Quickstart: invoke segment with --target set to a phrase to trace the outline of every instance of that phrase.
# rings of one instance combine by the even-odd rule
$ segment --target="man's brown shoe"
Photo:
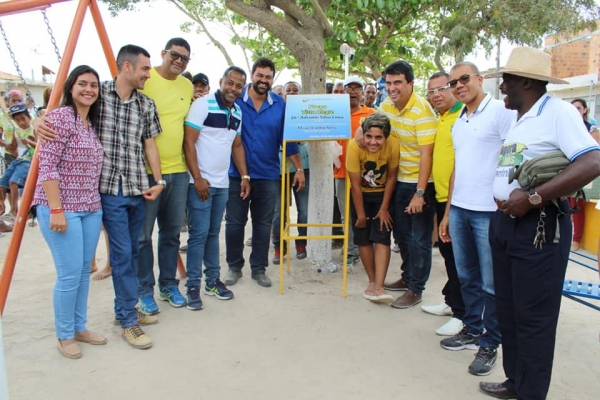
[[[385,290],[392,291],[404,291],[408,290],[408,285],[401,279],[398,280],[394,282],[388,282],[384,283],[383,287]]]
[[[86,343],[93,345],[105,345],[108,341],[106,337],[105,337],[99,333],[90,331],[81,332],[75,333],[74,337],[75,341]]]
[[[64,344],[64,346],[60,339],[59,341],[58,339],[58,349],[61,354],[66,357],[72,359],[78,359],[82,357],[82,354],[80,348],[78,344],[74,342],[72,342],[68,344]]]
[[[148,336],[146,336],[144,332],[138,324],[133,326],[129,327],[122,330],[122,336],[127,343],[132,347],[138,349],[147,349],[152,347],[152,342]]]
[[[391,305],[392,307],[400,309],[404,309],[409,308],[421,302],[422,298],[421,294],[417,294],[411,291],[412,290],[407,290],[404,294],[396,299]]]
[[[507,389],[504,383],[480,382],[479,388],[482,393],[495,398],[502,399],[517,399],[517,395],[514,391]]]

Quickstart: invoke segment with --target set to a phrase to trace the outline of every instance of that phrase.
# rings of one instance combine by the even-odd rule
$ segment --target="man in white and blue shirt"
[[[498,208],[490,222],[489,236],[492,253],[497,313],[502,338],[503,364],[507,380],[500,383],[481,382],[479,387],[482,392],[495,398],[545,399],[550,385],[557,326],[564,280],[570,250],[572,231],[571,220],[563,208],[564,197],[576,191],[600,175],[600,149],[581,122],[581,116],[572,105],[547,94],[547,83],[568,83],[551,76],[551,55],[537,49],[518,47],[513,50],[504,69],[485,77],[502,76],[501,92],[505,95],[505,107],[517,111],[517,115],[510,128],[500,152],[494,181],[493,192]],[[546,183],[523,190],[517,181],[510,181],[511,170],[524,162],[555,151],[561,151],[572,163]],[[537,233],[544,231],[544,236],[537,237]]]
[[[228,67],[221,79],[217,91],[197,99],[192,105],[185,121],[184,152],[190,176],[187,205],[189,221],[189,231],[187,257],[187,307],[192,310],[199,310],[204,307],[200,297],[200,280],[202,276],[202,266],[204,262],[205,288],[204,293],[225,301],[231,299],[235,296],[220,280],[219,247],[219,234],[224,211],[229,197],[229,171],[231,157],[242,178],[240,184],[241,197],[246,198],[250,192],[250,182],[247,169],[245,152],[242,142],[242,111],[235,101],[241,94],[246,82],[246,73],[238,67]]]

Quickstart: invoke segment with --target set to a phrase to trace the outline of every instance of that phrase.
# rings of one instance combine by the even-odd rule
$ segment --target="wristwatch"
[[[304,174],[304,169],[296,169],[296,172],[303,172]]]
[[[416,191],[416,196],[420,198],[423,198],[424,194],[424,190],[418,189]]]
[[[252,178],[248,175],[242,175],[241,178],[242,180],[246,180],[250,181],[251,179]]]
[[[162,180],[160,180],[156,181],[156,184],[159,185],[163,185],[163,187],[166,187],[167,183],[164,179]]]
[[[533,191],[532,190],[529,194],[529,198],[528,199],[530,204],[536,206],[541,204],[542,202],[542,198],[537,192]]]

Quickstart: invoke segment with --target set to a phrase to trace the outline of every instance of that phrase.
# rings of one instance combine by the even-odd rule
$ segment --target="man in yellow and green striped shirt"
[[[378,110],[390,119],[392,127],[392,136],[398,140],[400,153],[397,186],[395,190],[394,215],[394,237],[399,246],[403,261],[401,266],[402,276],[399,280],[383,285],[386,290],[405,291],[404,295],[393,301],[392,307],[403,309],[411,307],[421,302],[422,294],[430,274],[432,258],[432,239],[435,193],[431,176],[433,146],[435,140],[437,125],[436,115],[428,102],[414,92],[414,74],[412,66],[402,59],[387,66],[383,74],[388,95]]]

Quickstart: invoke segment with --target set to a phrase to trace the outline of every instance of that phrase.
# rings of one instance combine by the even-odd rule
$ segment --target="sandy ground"
[[[348,297],[341,299],[341,273],[317,274],[306,260],[293,260],[291,275],[285,277],[285,295],[278,294],[278,269],[272,266],[267,271],[275,283],[270,289],[259,287],[250,277],[249,268],[244,268],[244,277],[233,287],[235,299],[227,302],[204,296],[205,309],[197,312],[173,308],[161,301],[160,324],[145,328],[155,345],[148,351],[132,350],[120,337],[119,328],[112,326],[112,280],[92,281],[90,293],[89,328],[104,333],[110,339],[107,346],[81,345],[85,356],[79,360],[69,360],[59,355],[54,334],[52,296],[55,272],[48,249],[37,228],[27,227],[3,320],[10,399],[144,399],[207,398],[256,400],[285,399],[410,399],[482,399],[486,397],[478,392],[478,383],[482,379],[466,373],[474,354],[471,350],[452,352],[441,349],[435,331],[447,318],[427,315],[417,306],[406,311],[367,302],[361,294],[367,280],[360,264],[349,274]],[[564,298],[562,309],[554,367],[554,375],[549,395],[551,399],[596,399],[600,386],[598,382],[600,313]],[[441,256],[434,249],[434,264],[423,304],[436,304],[442,302],[441,289],[446,279]],[[597,274],[573,263],[569,268],[567,277],[597,282]],[[394,253],[388,278],[399,277],[400,257]],[[504,380],[500,359],[499,364],[485,380],[497,381]],[[4,257],[10,236],[0,237],[0,258]],[[102,240],[98,248],[98,262],[101,267],[106,259]],[[222,265],[226,265],[222,244]]]

